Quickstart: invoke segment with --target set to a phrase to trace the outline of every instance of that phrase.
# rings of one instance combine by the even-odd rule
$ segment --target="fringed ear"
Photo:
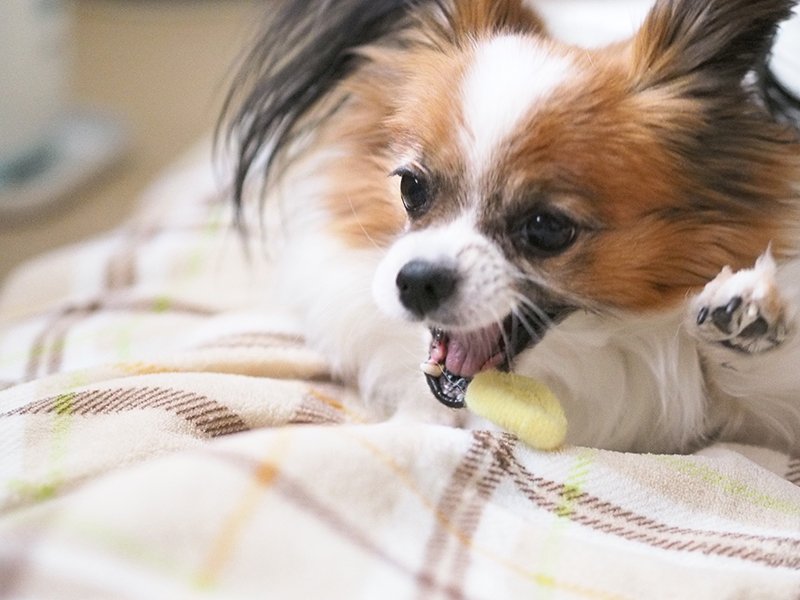
[[[645,85],[654,85],[692,74],[711,76],[714,81],[738,85],[750,70],[769,53],[779,23],[790,16],[796,0],[657,0],[634,40],[634,57],[640,80]]]
[[[243,191],[246,179],[257,165],[263,169],[262,175],[267,181],[276,161],[298,135],[297,128],[307,114],[339,83],[354,71],[365,58],[356,49],[374,42],[410,25],[409,15],[421,7],[444,5],[447,0],[282,0],[252,51],[246,57],[227,99],[219,131],[237,150],[233,187],[233,197],[240,217]]]
[[[524,1],[516,0],[470,0],[455,3],[452,19],[451,27],[456,38],[471,39],[484,32],[495,33],[516,33],[545,35],[545,25],[539,16]]]

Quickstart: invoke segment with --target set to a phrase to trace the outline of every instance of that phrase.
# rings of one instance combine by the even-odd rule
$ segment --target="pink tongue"
[[[476,332],[462,333],[450,332],[445,361],[445,366],[450,373],[464,377],[472,377],[481,371],[485,366],[494,366],[502,360],[499,354],[500,332],[500,325],[494,325]]]

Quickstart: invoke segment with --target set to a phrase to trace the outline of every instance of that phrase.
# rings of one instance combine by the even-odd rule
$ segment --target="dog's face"
[[[747,266],[771,243],[781,252],[790,242],[783,229],[791,213],[781,203],[794,194],[787,184],[793,163],[780,146],[787,138],[753,106],[742,87],[746,59],[726,77],[711,75],[696,67],[697,53],[716,50],[700,39],[699,47],[665,48],[662,32],[676,16],[656,11],[632,42],[590,52],[562,45],[538,35],[489,35],[447,52],[425,49],[409,59],[410,68],[389,123],[399,198],[408,213],[407,230],[389,249],[376,274],[374,292],[379,305],[390,314],[427,323],[438,340],[431,352],[450,375],[469,378],[486,366],[509,365],[514,355],[539,338],[548,326],[573,310],[656,310],[674,305],[692,289],[707,283],[724,265]],[[441,390],[437,395],[446,402],[455,400]]]

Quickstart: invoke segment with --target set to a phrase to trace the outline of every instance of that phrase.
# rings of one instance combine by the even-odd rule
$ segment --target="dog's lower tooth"
[[[442,368],[437,364],[428,362],[423,362],[420,366],[421,370],[426,374],[433,377],[437,377],[441,376],[442,372]]]

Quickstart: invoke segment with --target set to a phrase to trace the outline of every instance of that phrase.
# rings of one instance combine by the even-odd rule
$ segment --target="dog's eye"
[[[553,256],[565,250],[574,242],[577,235],[577,226],[569,217],[557,212],[546,211],[536,214],[525,223],[523,234],[528,245],[540,254],[547,256]]]
[[[402,171],[398,173],[401,177],[400,186],[402,200],[406,210],[411,217],[415,216],[421,213],[427,206],[430,200],[430,191],[427,182],[422,176],[410,171]]]

